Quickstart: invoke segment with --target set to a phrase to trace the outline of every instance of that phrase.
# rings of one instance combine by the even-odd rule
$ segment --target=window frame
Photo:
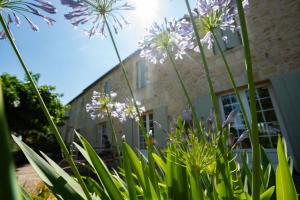
[[[274,112],[278,122],[278,124],[280,128],[280,134],[284,136],[286,135],[286,130],[284,126],[283,120],[278,107],[272,88],[269,84],[261,84],[257,86],[254,89],[265,88],[268,90],[269,95],[273,108]],[[247,117],[249,121],[249,124],[251,124],[251,115],[250,106],[248,102],[247,94],[246,94],[248,89],[246,88],[240,88],[242,89],[238,89],[242,102],[244,106]],[[222,97],[233,94],[234,95],[236,95],[234,91],[232,90],[225,93],[222,93],[218,95],[218,100],[220,111],[220,115],[221,113],[222,120],[225,120],[224,106],[222,101]],[[262,137],[269,138],[267,134],[267,133],[259,136]],[[272,148],[265,148],[271,150],[277,149],[276,148],[276,147]]]
[[[100,146],[99,144],[99,149],[102,150],[102,146],[103,146],[102,142],[102,138],[105,133],[108,137],[107,132],[107,122],[101,122],[97,124],[97,135],[99,138]],[[105,132],[103,132],[103,127],[105,127]]]
[[[140,117],[144,118],[142,117],[146,116],[146,131],[148,134],[151,129],[152,131],[152,137],[155,137],[154,130],[154,115],[153,111],[148,111],[146,112]],[[142,143],[141,145],[141,139],[144,139],[145,141],[143,134],[140,129],[139,124],[137,129],[138,135],[138,146],[140,150],[144,150],[146,149],[145,146],[146,146],[144,141],[143,147],[141,147]],[[149,121],[150,115],[152,115],[152,128],[150,125],[150,119]]]

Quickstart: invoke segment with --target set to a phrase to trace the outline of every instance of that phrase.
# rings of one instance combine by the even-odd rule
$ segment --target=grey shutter
[[[168,115],[167,106],[161,106],[153,110],[153,120],[157,122],[161,125],[161,128],[156,126],[154,123],[154,137],[157,142],[157,145],[160,147],[166,147],[166,144],[168,136],[166,131],[168,131]]]
[[[145,87],[146,85],[146,79],[145,74],[146,76],[146,71],[145,60],[141,60],[140,62],[141,74],[141,88]]]
[[[300,171],[300,150],[299,146],[300,136],[300,81],[300,71],[295,71],[297,72],[293,72],[286,74],[280,75],[272,77],[271,80],[276,100],[287,132],[287,136],[286,136],[291,147],[290,150],[292,151],[293,157],[294,165],[298,172]]]
[[[199,96],[195,98],[194,103],[197,114],[197,116],[199,117],[199,121],[203,116],[205,120],[210,116],[213,106],[211,100],[210,95],[205,95],[207,96]]]
[[[219,30],[215,30],[215,32],[217,40],[219,43],[223,52],[224,50],[225,52],[226,48],[225,44],[222,38],[223,35],[222,30],[218,29]],[[214,54],[218,54],[219,52],[218,48],[216,44],[214,44],[213,47]]]
[[[136,63],[136,80],[137,88],[142,88],[146,86],[146,82],[145,73],[146,72],[145,61],[144,59],[140,60]]]
[[[110,124],[109,119],[107,119],[106,124],[106,134],[108,137],[110,143],[112,144],[113,141],[112,138],[113,140],[112,136],[113,132],[112,134],[112,128]]]
[[[105,80],[104,87],[104,93],[106,94],[110,94],[111,90],[111,80],[107,80],[106,82]]]
[[[227,42],[225,42],[225,45],[227,49],[230,49],[240,45],[241,44],[241,40],[239,35],[237,31],[232,31],[229,29],[225,29],[227,30],[223,30],[223,35],[226,36],[227,36]]]
[[[134,143],[134,141],[133,143],[134,131],[134,121],[131,119],[127,119],[127,120],[123,125],[123,134],[125,135],[126,141],[132,148]]]

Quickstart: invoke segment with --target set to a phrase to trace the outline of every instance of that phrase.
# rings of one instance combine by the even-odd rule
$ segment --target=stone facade
[[[254,74],[254,78],[257,86],[264,85],[270,89],[278,120],[280,121],[281,131],[286,138],[289,145],[289,150],[294,158],[296,166],[299,170],[299,164],[300,156],[297,152],[297,147],[293,141],[295,139],[299,139],[299,132],[288,132],[289,120],[285,118],[282,108],[284,107],[279,100],[281,93],[275,84],[278,77],[288,74],[298,74],[295,81],[296,85],[292,98],[296,99],[299,98],[300,74],[299,76],[300,62],[300,1],[288,0],[276,0],[270,1],[250,0],[250,7],[246,12],[247,21],[253,60]],[[171,66],[170,62],[154,65],[146,61],[146,69],[145,74],[146,82],[146,86],[142,88],[137,88],[137,62],[141,60],[137,51],[124,60],[124,65],[127,71],[136,99],[141,101],[148,111],[153,111],[155,119],[162,121],[163,128],[168,129],[172,126],[173,121],[178,117],[187,106],[187,102],[181,88],[175,73]],[[125,97],[130,97],[128,89],[120,66],[116,66],[89,86],[69,103],[71,107],[67,114],[69,118],[62,130],[63,137],[68,144],[74,140],[73,129],[80,129],[80,132],[90,141],[93,146],[97,148],[101,146],[99,135],[97,129],[97,124],[102,123],[98,120],[92,120],[85,110],[85,105],[89,102],[94,90],[98,91],[103,89],[105,82],[110,80],[111,90],[115,91],[118,95],[117,100],[123,101]],[[199,56],[191,51],[183,59],[177,61],[179,71],[191,97],[196,105],[197,110],[200,115],[207,117],[211,106],[208,98],[209,94],[207,82]],[[219,54],[206,50],[206,55],[208,59],[208,63],[215,90],[218,97],[233,91],[225,70],[224,64]],[[242,89],[247,87],[247,80],[243,56],[243,49],[241,44],[233,48],[226,50],[225,54],[231,66],[232,71],[238,86]],[[139,141],[139,137],[136,124],[133,124],[132,135],[128,136],[132,146],[138,147]],[[154,133],[159,146],[165,146],[167,135],[157,129]],[[122,125],[115,121],[119,141],[129,124]],[[300,123],[300,116],[296,113],[292,113],[288,116],[295,116]],[[156,116],[156,113],[165,114],[165,116]],[[299,105],[295,105],[296,109],[300,110]]]

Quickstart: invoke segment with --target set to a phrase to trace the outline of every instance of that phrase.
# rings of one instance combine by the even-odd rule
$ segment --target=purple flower
[[[182,59],[182,56],[186,53],[185,50],[193,47],[189,41],[190,38],[185,37],[183,34],[180,34],[181,29],[180,28],[177,21],[175,19],[170,22],[165,21],[165,23],[161,24],[155,23],[147,30],[147,34],[145,35],[143,41],[139,42],[140,56],[147,58],[151,62],[155,64],[158,62],[162,64],[167,59],[168,53],[172,53],[175,59]]]
[[[222,123],[222,128],[223,128],[234,121],[238,113],[238,111],[236,110],[232,110],[229,114],[225,121]]]
[[[26,15],[25,17],[25,13],[29,13],[43,18],[47,23],[47,24],[52,26],[55,21],[55,20],[46,16],[42,13],[39,11],[42,11],[50,14],[54,14],[56,13],[56,9],[52,4],[51,2],[43,0],[17,0],[19,1],[11,0],[2,0],[0,3],[0,8],[1,14],[5,14],[7,15],[7,19],[6,21],[9,29],[10,29],[10,25],[14,23],[18,27],[20,26],[21,22],[20,16],[24,17],[27,22],[32,30],[34,31],[38,31],[39,29]],[[5,39],[5,34],[4,30],[0,30],[0,39]]]
[[[196,28],[198,32],[201,37],[201,43],[207,44],[208,49],[211,49],[213,46],[214,40],[211,32],[218,29],[229,29],[232,31],[238,30],[240,28],[236,25],[235,18],[237,14],[237,10],[235,4],[235,0],[197,0],[196,8],[193,13],[193,18],[196,24]],[[194,44],[195,39],[193,25],[192,27],[190,16],[185,16],[181,21],[180,29],[181,29],[180,33],[185,37],[190,38],[190,42]],[[248,7],[248,0],[244,0],[243,3],[244,8]],[[197,53],[199,50],[198,46],[194,46],[194,49]],[[221,38],[226,42],[228,38],[224,37],[225,38]]]
[[[111,23],[115,33],[119,33],[117,32],[124,27],[122,26],[128,24],[124,17],[120,14],[121,11],[128,10],[132,10],[135,8],[130,4],[123,0],[61,0],[62,5],[66,5],[73,10],[63,16],[68,20],[70,20],[71,24],[76,27],[88,23],[92,25],[90,29],[84,31],[90,37],[98,34],[105,37],[105,29],[107,28],[105,25],[105,19],[109,23]]]

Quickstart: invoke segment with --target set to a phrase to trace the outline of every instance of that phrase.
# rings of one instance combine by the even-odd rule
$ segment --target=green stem
[[[59,144],[63,153],[71,167],[72,171],[77,179],[83,190],[87,198],[87,199],[91,200],[91,197],[85,184],[82,179],[78,170],[62,138],[45,104],[37,87],[32,77],[32,76],[28,70],[22,57],[21,56],[20,52],[19,52],[15,43],[9,31],[5,21],[1,13],[0,16],[0,21],[8,38],[10,43],[22,66],[22,67],[26,74],[34,92],[37,96],[39,102],[46,117]]]
[[[239,103],[240,105],[241,110],[243,117],[244,118],[247,129],[250,131],[251,129],[248,119],[243,102],[242,101],[239,93],[232,73],[230,67],[226,58],[223,51],[222,50],[219,42],[216,37],[215,33],[212,29],[211,32],[213,36],[214,40],[219,51],[224,62],[226,70],[230,80],[233,87]]]
[[[221,130],[222,126],[222,125],[219,112],[219,108],[215,93],[213,87],[212,81],[209,73],[208,66],[204,51],[203,47],[201,43],[199,34],[197,30],[197,27],[192,14],[190,5],[188,0],[185,0],[185,1],[193,27],[196,38],[197,44],[199,48],[200,52],[200,56],[204,67],[205,73],[208,83],[210,92],[211,100],[213,105],[215,118],[216,119],[217,127],[218,130]]]
[[[249,41],[247,28],[245,16],[243,7],[242,0],[236,0],[240,22],[242,39],[244,48],[244,52],[246,69],[248,81],[249,94],[250,102],[251,117],[252,127],[251,135],[253,164],[252,185],[252,196],[253,200],[258,200],[260,197],[260,183],[261,185],[260,176],[260,152],[258,132],[257,115],[256,108],[255,89],[252,64],[251,53]]]
[[[117,139],[115,131],[113,124],[113,123],[112,119],[111,114],[108,108],[106,108],[106,110],[108,114],[109,122],[112,129],[113,147],[115,147],[115,149],[118,157],[120,154],[119,148],[118,146]]]
[[[111,29],[109,25],[105,16],[104,15],[104,20],[108,30],[110,37],[111,40],[113,44],[114,48],[115,51],[119,62],[124,76],[126,81],[126,83],[130,92],[130,94],[133,100],[134,105],[138,114],[139,124],[139,125],[141,129],[145,139],[147,139],[148,138],[145,127],[144,127],[140,112],[134,96],[133,91],[128,78],[126,69],[125,68],[122,60],[121,59],[119,52],[114,39]]]
[[[200,133],[201,135],[201,137],[202,141],[206,141],[205,136],[203,132],[202,128],[199,122],[195,108],[192,103],[191,99],[184,84],[180,74],[178,70],[177,69],[177,65],[174,59],[169,50],[170,49],[165,48],[167,52],[167,54],[172,64],[172,66],[174,70],[175,71],[180,83],[186,97],[189,105],[191,108],[193,116],[193,120],[197,127],[198,131],[198,137]]]

